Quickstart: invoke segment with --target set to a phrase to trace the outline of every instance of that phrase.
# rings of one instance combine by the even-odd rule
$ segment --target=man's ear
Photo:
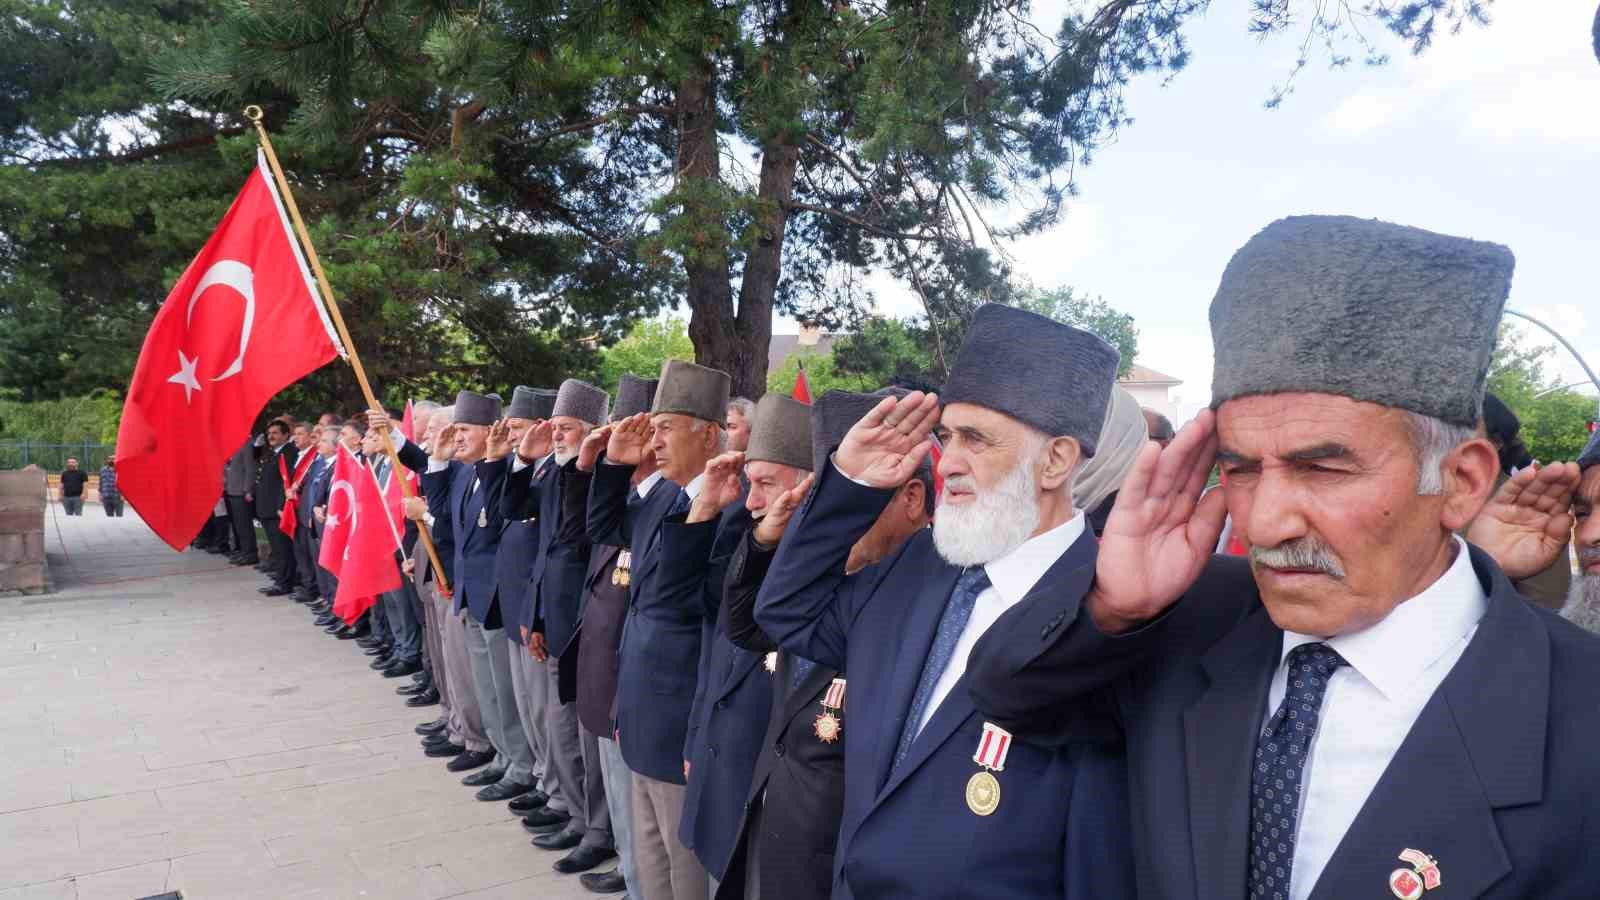
[[[1444,505],[1441,511],[1441,525],[1451,531],[1458,531],[1466,527],[1479,513],[1494,489],[1500,473],[1498,452],[1490,440],[1479,437],[1461,444],[1447,454],[1441,466],[1441,482],[1444,488]]]
[[[907,521],[915,522],[925,515],[926,507],[925,486],[921,479],[914,477],[904,484],[903,495],[899,501],[901,505],[901,512]]]
[[[1058,489],[1071,478],[1082,456],[1081,446],[1076,438],[1061,436],[1050,439],[1046,444],[1040,465],[1039,478],[1040,486],[1047,491],[1054,491]]]

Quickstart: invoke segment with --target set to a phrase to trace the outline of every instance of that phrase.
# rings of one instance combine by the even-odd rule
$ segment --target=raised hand
[[[815,480],[815,474],[809,474],[802,482],[795,487],[778,495],[768,506],[766,514],[756,525],[754,531],[755,541],[768,547],[777,545],[794,513],[803,503]]]
[[[607,447],[613,426],[608,424],[590,431],[581,444],[577,458],[576,466],[579,471],[589,472],[593,470],[595,464],[601,452]]]
[[[531,464],[549,454],[553,448],[552,425],[549,420],[542,420],[525,431],[516,450],[519,460],[525,464]]]
[[[426,501],[420,497],[412,496],[403,499],[402,503],[404,516],[410,520],[419,522],[424,521],[427,510]]]
[[[650,430],[650,417],[648,413],[640,413],[613,424],[606,449],[607,461],[623,465],[635,466],[640,463],[649,440]]]
[[[535,660],[542,663],[548,659],[548,650],[544,634],[540,632],[530,632],[526,647]]]
[[[742,491],[742,485],[739,476],[743,469],[745,458],[744,452],[732,451],[720,455],[708,461],[704,469],[704,481],[700,492],[693,502],[686,518],[687,523],[705,522],[715,518],[725,508],[738,500]]]
[[[500,459],[510,453],[512,448],[508,423],[504,418],[490,426],[487,440],[486,459]]]
[[[1094,584],[1087,603],[1099,629],[1112,634],[1127,631],[1153,618],[1174,603],[1196,580],[1213,553],[1227,510],[1222,490],[1204,493],[1217,450],[1214,413],[1205,409],[1180,431],[1166,449],[1147,441],[1121,487],[1101,539]]]
[[[937,395],[914,391],[900,398],[887,397],[852,427],[834,455],[834,462],[841,472],[852,479],[880,488],[897,488],[911,478],[931,447],[930,432],[938,422],[940,413]]]
[[[374,409],[370,409],[365,412],[366,427],[370,430],[380,430],[386,432],[390,430],[392,426],[391,421],[387,413],[382,410]]]
[[[441,429],[434,440],[430,452],[430,458],[435,461],[442,462],[447,461],[454,456],[456,448],[455,443],[456,425],[452,423]]]
[[[1576,463],[1569,462],[1524,468],[1502,484],[1468,527],[1465,538],[1488,553],[1512,580],[1528,578],[1550,567],[1561,555],[1571,536],[1574,521],[1570,511],[1571,499],[1581,477],[1581,471]]]

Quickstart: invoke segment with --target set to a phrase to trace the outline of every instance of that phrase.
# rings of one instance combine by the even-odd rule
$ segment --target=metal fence
[[[80,468],[91,473],[97,472],[101,466],[114,450],[114,445],[104,445],[87,441],[72,444],[39,442],[26,440],[0,440],[0,469],[17,469],[31,464],[39,466],[48,473],[58,473],[65,468],[67,457],[78,458]]]

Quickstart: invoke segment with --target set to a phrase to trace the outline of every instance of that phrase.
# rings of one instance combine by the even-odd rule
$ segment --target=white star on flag
[[[187,358],[183,352],[179,349],[180,370],[168,378],[168,382],[180,385],[184,387],[186,404],[190,402],[194,391],[202,390],[195,371],[198,358]]]

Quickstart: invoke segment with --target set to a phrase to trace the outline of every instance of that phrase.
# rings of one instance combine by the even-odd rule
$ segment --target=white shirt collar
[[[635,488],[640,498],[647,496],[654,487],[663,477],[660,470],[652,473],[640,482]]]
[[[705,476],[703,472],[695,476],[696,477],[683,488],[684,492],[692,502],[696,498],[704,485]]]
[[[1073,518],[1029,539],[1005,555],[984,565],[984,569],[993,587],[1009,605],[1020,602],[1043,576],[1083,533],[1085,520],[1082,511],[1074,511]]]
[[[274,449],[275,454],[281,454],[291,443],[290,441],[286,441],[278,446]]]
[[[1302,644],[1324,641],[1340,654],[1349,665],[1391,701],[1417,683],[1419,676],[1472,631],[1487,612],[1487,597],[1471,564],[1466,544],[1456,536],[1454,561],[1440,578],[1418,594],[1400,603],[1382,620],[1361,630],[1326,638],[1285,631],[1283,639],[1283,656]]]

